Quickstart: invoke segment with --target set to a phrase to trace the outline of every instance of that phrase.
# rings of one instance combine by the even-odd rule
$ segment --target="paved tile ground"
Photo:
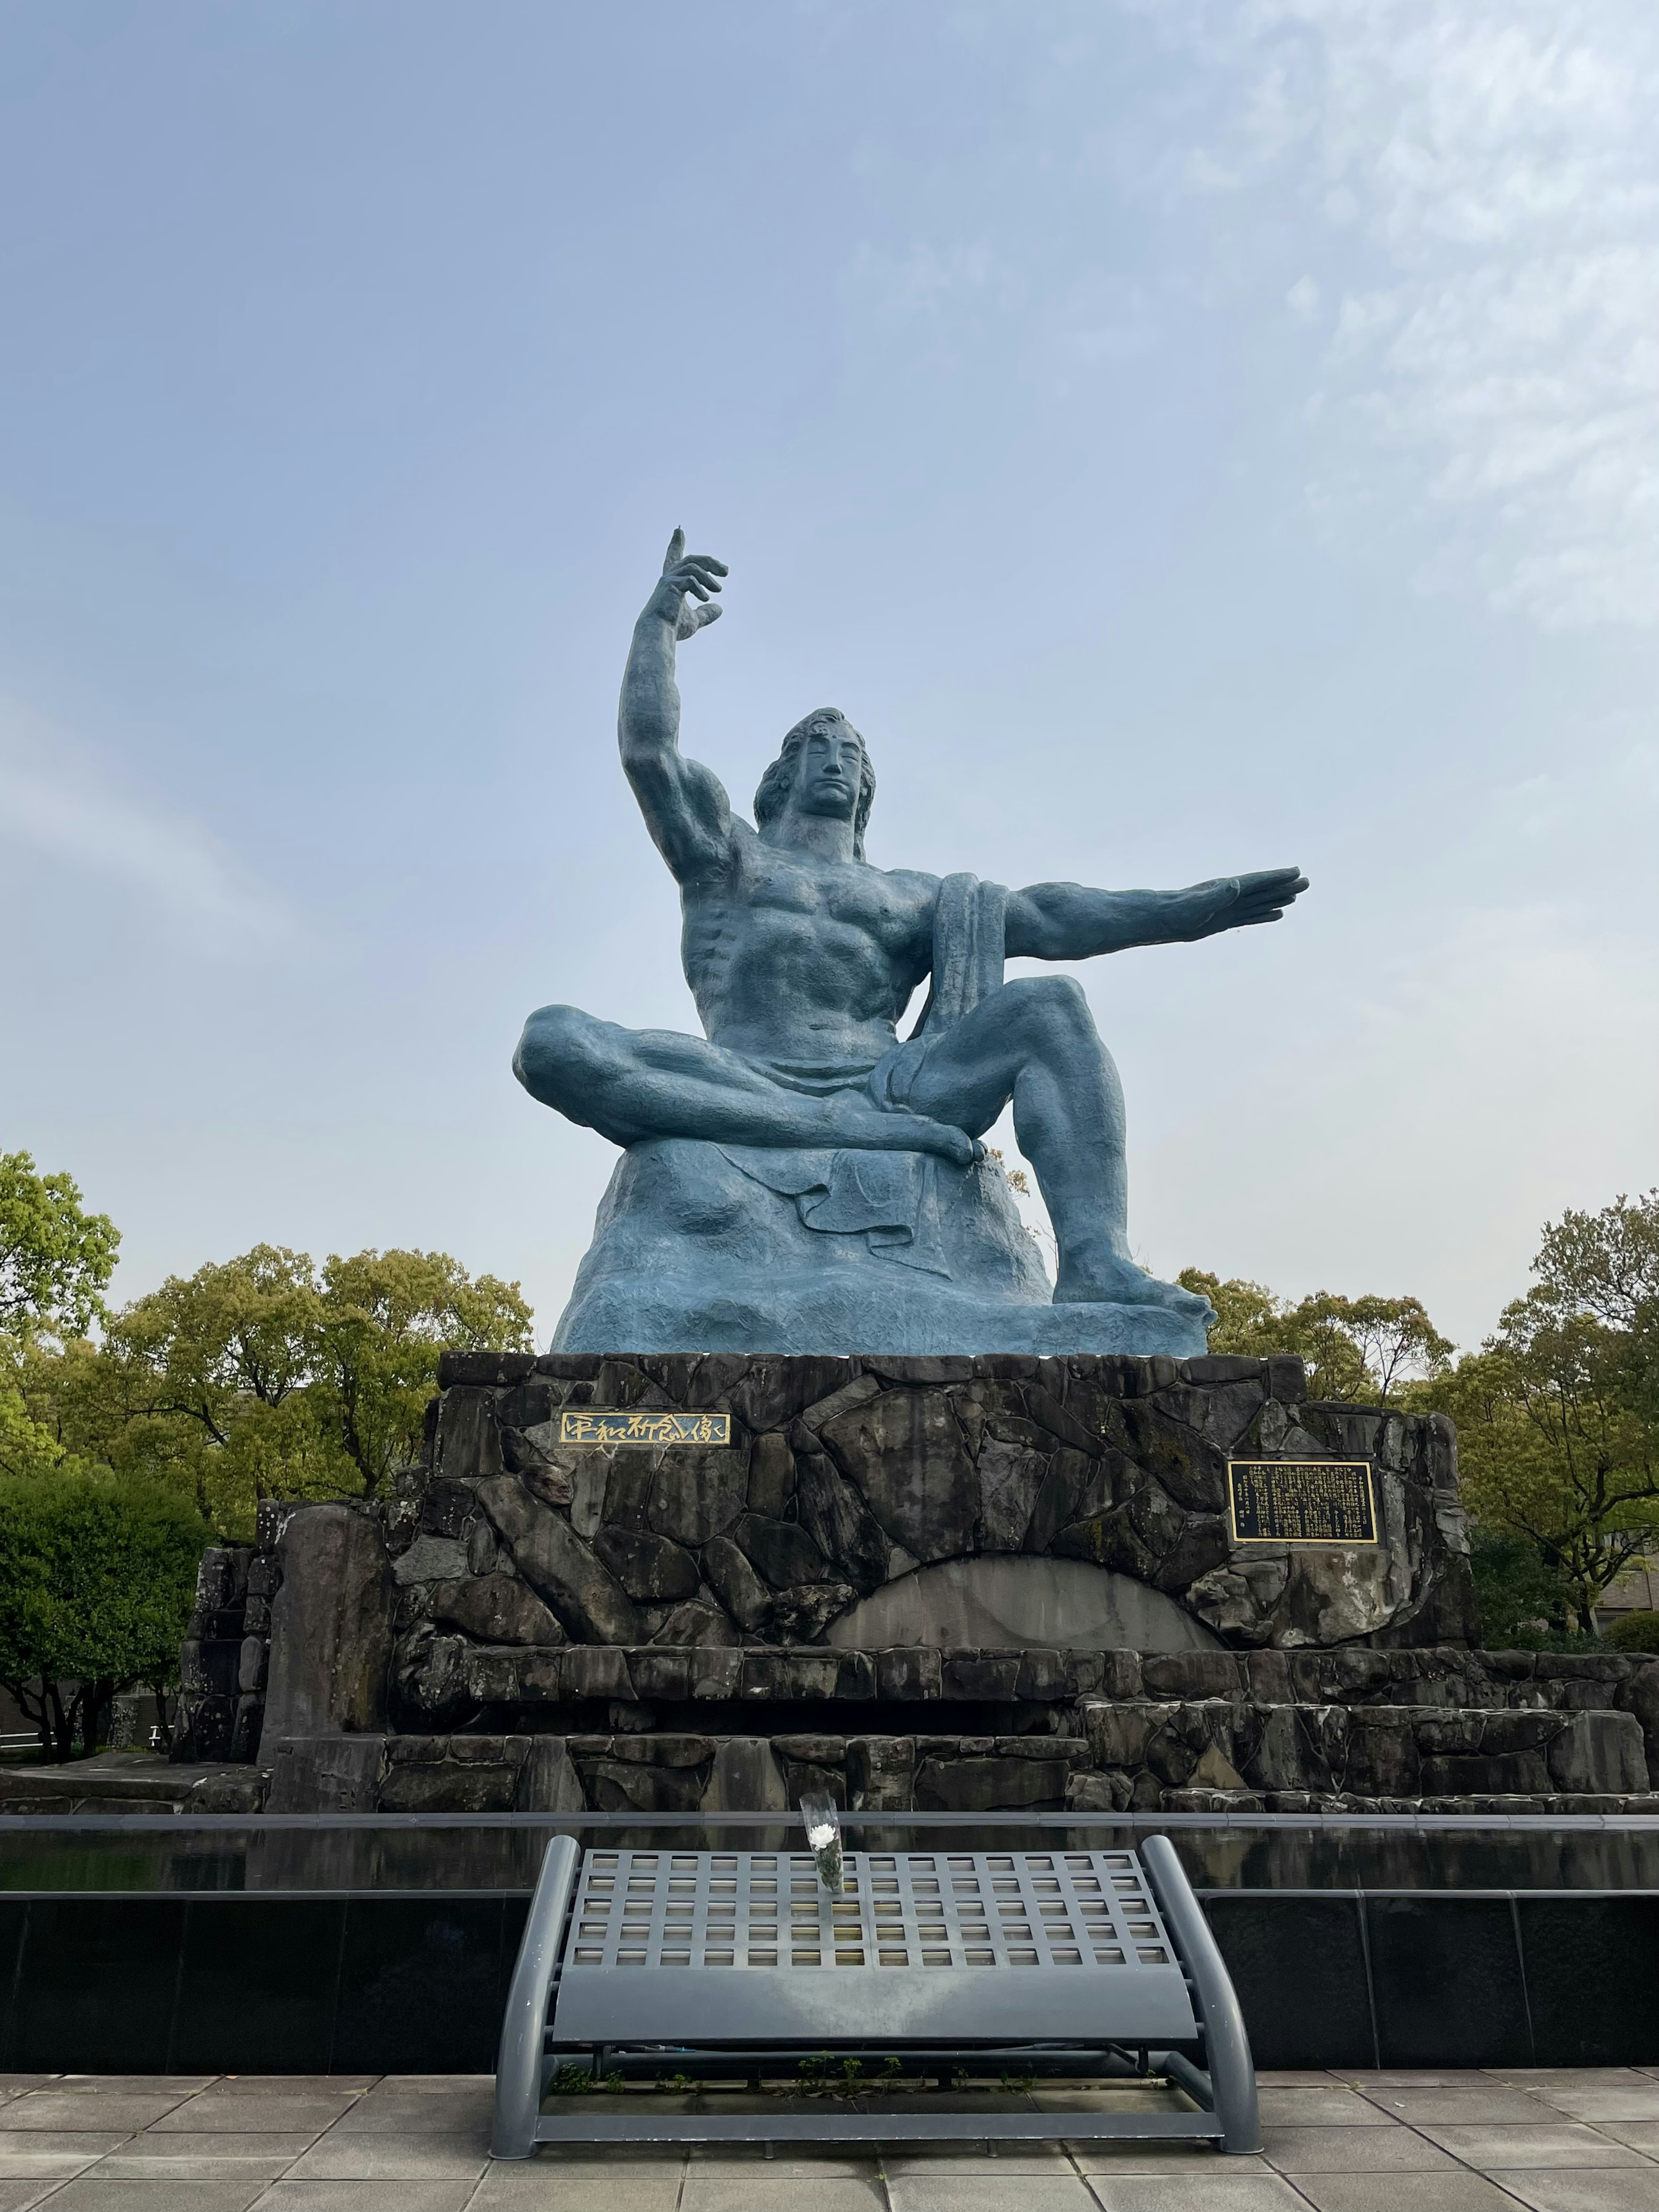
[[[974,2146],[907,2147],[880,2157],[781,2154],[768,2162],[757,2147],[659,2153],[542,2151],[532,2162],[492,2166],[486,2155],[492,2082],[486,2077],[0,2076],[0,2212],[1659,2212],[1659,2066],[1656,2069],[1263,2075],[1264,2153],[1231,2159],[1200,2146],[1072,2143],[1012,2147],[991,2158]],[[1078,2106],[1076,2092],[1038,2093],[1060,2110]]]

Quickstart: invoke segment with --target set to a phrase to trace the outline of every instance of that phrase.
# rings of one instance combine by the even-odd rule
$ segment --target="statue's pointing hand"
[[[647,611],[675,624],[676,641],[683,642],[720,616],[723,610],[710,597],[722,589],[719,580],[729,573],[726,564],[709,556],[686,553],[684,531],[677,529],[670,541],[660,580],[653,595]]]

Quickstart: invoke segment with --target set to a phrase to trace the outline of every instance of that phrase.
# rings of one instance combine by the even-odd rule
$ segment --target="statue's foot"
[[[883,1110],[856,1092],[840,1093],[826,1101],[827,1143],[861,1149],[884,1149],[933,1153],[963,1167],[983,1157],[983,1146],[960,1128],[902,1110]]]
[[[1206,1298],[1147,1274],[1131,1261],[1109,1254],[1091,1255],[1090,1261],[1062,1266],[1051,1301],[1054,1304],[1110,1304],[1154,1306],[1203,1326],[1212,1316]]]

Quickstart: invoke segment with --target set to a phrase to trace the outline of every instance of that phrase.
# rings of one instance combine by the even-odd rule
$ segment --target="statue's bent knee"
[[[586,1098],[596,1068],[593,1018],[570,1006],[553,1005],[538,1009],[529,1017],[513,1059],[514,1072],[523,1086],[538,1100],[569,1115],[572,1104]]]
[[[1042,976],[1015,979],[1003,987],[1006,993],[1015,995],[1022,1015],[1045,1028],[1060,1026],[1094,1032],[1094,1021],[1086,994],[1080,985],[1070,976]]]

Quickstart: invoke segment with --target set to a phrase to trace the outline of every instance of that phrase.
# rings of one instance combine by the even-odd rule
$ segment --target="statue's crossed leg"
[[[1017,1142],[1034,1169],[1054,1229],[1059,1258],[1054,1302],[1155,1304],[1193,1314],[1208,1313],[1202,1299],[1146,1275],[1127,1252],[1124,1106],[1116,1070],[1095,1027],[1083,990],[1067,977],[1017,979],[991,992],[951,1028],[899,1044],[872,1063],[809,1070],[760,1064],[716,1043],[678,1032],[632,1031],[565,1006],[547,1006],[531,1017],[514,1059],[515,1073],[535,1097],[622,1146],[667,1136],[761,1147],[836,1147],[931,1152],[964,1165],[981,1151],[976,1142],[1012,1101]]]

